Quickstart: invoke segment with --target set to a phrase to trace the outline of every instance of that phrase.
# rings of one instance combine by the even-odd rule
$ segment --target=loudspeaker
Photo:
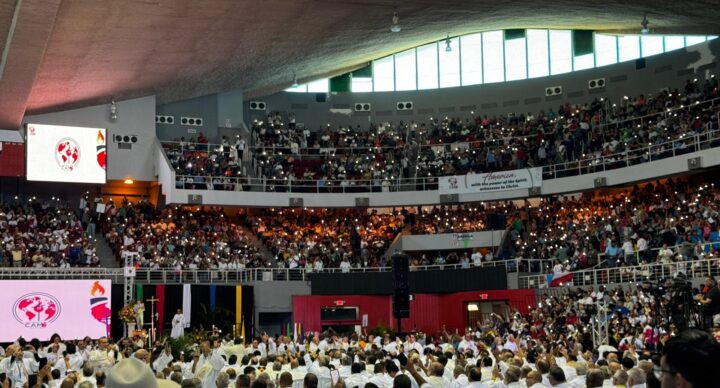
[[[638,58],[640,59],[636,59],[636,70],[644,69],[646,66],[646,59],[644,58]]]
[[[486,224],[487,230],[502,230],[506,229],[506,218],[504,214],[491,213],[486,215]]]
[[[316,102],[321,103],[325,103],[327,99],[327,93],[317,93],[316,96]]]
[[[693,157],[695,158],[691,158],[687,159],[688,169],[689,170],[693,170],[702,168],[702,161],[701,157]]]
[[[409,257],[403,253],[398,253],[392,256],[393,278],[394,285],[393,304],[393,316],[396,318],[408,318],[410,314],[409,301],[410,292],[409,277]]]
[[[409,289],[396,289],[396,290],[393,296],[393,318],[410,318],[410,305],[409,307],[410,296]]]

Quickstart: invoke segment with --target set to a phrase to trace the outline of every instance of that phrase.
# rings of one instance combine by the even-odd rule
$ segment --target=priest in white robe
[[[184,335],[184,317],[181,309],[178,309],[172,320],[172,325],[171,336],[174,340]]]

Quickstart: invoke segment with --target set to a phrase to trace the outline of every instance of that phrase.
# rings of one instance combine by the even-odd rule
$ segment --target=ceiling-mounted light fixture
[[[110,105],[109,112],[110,113],[109,116],[110,121],[116,121],[118,117],[118,109],[115,101],[113,100]]]
[[[296,74],[297,73],[293,72],[293,82],[292,87],[294,88],[298,88],[299,86],[299,85]]]
[[[452,50],[451,41],[448,33],[447,37],[445,41],[446,45],[445,51],[447,52],[451,52]]]
[[[397,7],[394,11],[392,19],[392,23],[390,29],[391,32],[396,33],[400,32],[402,28],[401,28],[399,15],[397,9]]]
[[[647,18],[647,14],[644,14],[643,19],[641,23],[642,28],[640,29],[641,34],[646,34],[650,33],[649,22]]]

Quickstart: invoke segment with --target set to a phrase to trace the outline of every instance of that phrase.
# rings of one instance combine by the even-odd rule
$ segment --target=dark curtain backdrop
[[[213,325],[217,326],[224,334],[232,332],[232,328],[236,321],[236,291],[235,286],[216,286],[215,310],[211,312],[210,303],[210,285],[191,285],[191,326],[190,330],[201,327],[205,330],[210,330]],[[172,319],[178,309],[182,309],[183,301],[183,285],[166,285],[163,324],[163,336],[169,335],[172,327]],[[242,286],[242,315],[245,321],[246,338],[259,334],[254,332],[254,288],[250,286]],[[123,284],[114,284],[112,288],[112,301],[113,311],[111,333],[114,339],[122,338],[123,330],[123,325],[118,317],[118,313],[123,306]],[[156,285],[142,285],[145,301],[157,296]],[[150,303],[146,302],[145,322],[149,324],[151,315]]]
[[[120,310],[124,305],[124,284],[113,284],[111,290],[111,308],[112,312],[111,323],[111,336],[115,339],[122,338],[123,332],[123,324],[120,320],[118,315]]]

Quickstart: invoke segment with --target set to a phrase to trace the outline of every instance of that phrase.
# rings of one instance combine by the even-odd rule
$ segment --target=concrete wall
[[[293,295],[311,295],[310,283],[305,281],[258,281],[247,284],[254,287],[255,319],[256,324],[260,322],[259,317],[260,313],[293,313],[292,299]],[[266,330],[259,326],[258,330]]]
[[[217,135],[218,119],[218,112],[217,95],[213,94],[186,100],[157,106],[157,115],[163,115],[174,116],[174,124],[162,124],[158,123],[156,128],[158,138],[162,140],[171,140],[175,138],[185,137],[186,139],[195,138],[202,132],[208,138],[212,139]],[[181,117],[203,118],[203,126],[190,126],[181,124]]]
[[[211,142],[218,141],[223,134],[232,134],[237,131],[243,121],[243,94],[241,90],[236,90],[222,93],[213,94],[182,101],[157,106],[157,114],[174,116],[174,125],[157,123],[157,134],[159,139],[166,140],[183,137],[189,139],[197,136],[201,131]],[[181,117],[203,118],[203,126],[181,125]],[[228,133],[227,128],[235,129]]]
[[[430,117],[470,117],[472,110],[477,114],[506,114],[510,112],[537,112],[542,109],[556,108],[565,102],[576,103],[588,102],[601,97],[619,100],[625,95],[636,95],[642,93],[655,93],[663,87],[681,87],[687,79],[697,78],[704,79],[706,75],[716,72],[716,58],[720,51],[720,41],[718,39],[680,50],[646,58],[644,68],[638,69],[635,61],[554,76],[500,83],[441,89],[402,92],[354,93],[340,93],[328,95],[326,102],[317,102],[315,94],[282,92],[253,100],[267,102],[268,110],[295,113],[297,121],[314,130],[329,123],[359,125],[365,129],[369,121],[378,122],[394,122],[414,120],[419,123],[427,122]],[[248,122],[264,119],[265,111],[249,111],[249,103],[245,102],[245,116]],[[588,79],[606,78],[607,86],[602,89],[588,90]],[[565,92],[560,96],[545,97],[544,89],[550,86],[562,86]],[[412,111],[396,111],[397,101],[413,101],[416,108]],[[367,102],[372,104],[372,112],[354,112],[353,105],[357,102]],[[344,109],[353,111],[349,115],[332,113],[331,109]]]
[[[440,204],[440,195],[438,191],[412,191],[377,193],[347,193],[343,194],[309,193],[281,193],[187,190],[171,188],[168,192],[168,203],[186,204],[188,200],[188,194],[201,195],[203,205],[210,205],[277,207],[287,207],[291,198],[303,198],[305,207],[355,207],[356,198],[368,198],[370,207],[395,207]],[[544,180],[541,189],[541,195],[550,195],[581,192],[595,189],[595,178],[606,178],[607,186],[620,186],[689,172],[688,159],[700,156],[702,168],[707,168],[720,165],[720,153],[718,147],[660,160],[618,169],[572,177]],[[459,202],[474,202],[524,198],[530,196],[528,189],[526,189],[477,194],[459,194]]]
[[[102,128],[107,128],[107,143],[108,165],[107,178],[111,180],[131,178],[135,180],[144,181],[156,180],[153,168],[155,129],[155,95],[136,99],[117,102],[118,118],[114,121],[109,121],[109,105],[105,104],[96,106],[61,112],[25,117],[23,123],[30,123]],[[138,135],[138,142],[133,144],[131,150],[119,149],[113,138],[117,135]]]

